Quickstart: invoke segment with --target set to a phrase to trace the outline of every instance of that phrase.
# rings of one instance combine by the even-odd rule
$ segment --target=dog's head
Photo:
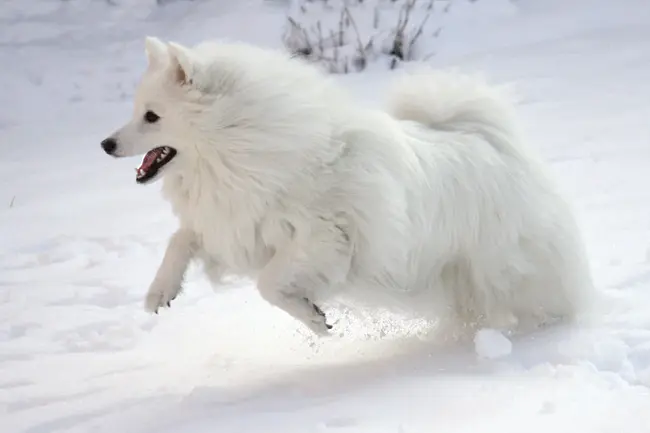
[[[338,99],[338,92],[320,72],[283,53],[238,43],[206,42],[190,48],[149,37],[145,42],[148,66],[135,92],[133,115],[130,121],[101,143],[106,153],[115,157],[125,157],[145,154],[136,176],[137,183],[151,183],[163,175],[180,170],[195,170],[199,161],[207,163],[221,176],[262,185],[268,189],[272,184],[278,188],[293,181],[297,169],[320,164],[337,156],[339,148],[330,144],[330,136],[335,118],[348,119],[343,108],[346,104]]]
[[[147,37],[145,43],[148,66],[135,92],[133,115],[129,122],[102,141],[101,146],[106,153],[114,157],[125,157],[145,154],[140,166],[137,170],[136,181],[142,184],[149,183],[159,179],[162,174],[185,157],[193,142],[192,132],[198,130],[194,126],[201,114],[202,100],[206,95],[194,84],[200,73],[200,66],[191,50],[175,43],[164,43],[157,38]]]

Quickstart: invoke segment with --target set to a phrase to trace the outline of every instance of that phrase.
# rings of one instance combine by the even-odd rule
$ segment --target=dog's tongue
[[[140,172],[145,173],[151,166],[156,160],[160,153],[160,149],[156,148],[146,153],[140,165],[137,169],[137,172],[140,173]]]

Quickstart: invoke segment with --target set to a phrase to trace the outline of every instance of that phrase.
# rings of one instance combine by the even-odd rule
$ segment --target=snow
[[[347,311],[335,312],[335,336],[319,340],[258,298],[248,281],[233,281],[229,288],[212,289],[195,269],[189,277],[185,293],[157,317],[142,311],[143,297],[176,222],[156,186],[136,186],[133,169],[140,160],[115,161],[103,154],[98,143],[130,115],[133,88],[144,65],[143,37],[148,34],[190,43],[209,37],[241,39],[266,46],[281,46],[283,2],[178,1],[160,9],[153,1],[115,0],[116,7],[95,0],[6,0],[0,7],[0,154],[0,432],[91,432],[337,432],[344,433],[513,432],[543,433],[608,432],[645,433],[650,431],[650,140],[650,7],[645,0],[504,1],[485,0],[463,5],[445,25],[430,61],[436,65],[486,73],[493,81],[514,83],[519,95],[519,110],[528,137],[550,163],[560,184],[575,205],[601,297],[590,320],[576,327],[558,327],[526,336],[507,338],[485,329],[476,338],[484,345],[439,343],[422,336],[420,325],[379,314],[361,318]],[[369,104],[378,104],[389,72],[376,70],[337,78]]]
[[[475,351],[478,356],[482,358],[493,359],[504,357],[511,354],[512,350],[512,342],[498,330],[486,328],[478,330],[474,339]]]

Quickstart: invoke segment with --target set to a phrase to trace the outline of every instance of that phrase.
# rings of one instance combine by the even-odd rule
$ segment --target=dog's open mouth
[[[141,165],[136,170],[136,182],[142,184],[146,183],[153,179],[161,169],[173,159],[177,152],[174,148],[164,146],[160,147],[157,147],[147,152],[143,158]]]

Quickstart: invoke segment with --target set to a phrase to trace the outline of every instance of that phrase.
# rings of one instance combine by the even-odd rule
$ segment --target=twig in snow
[[[362,42],[360,33],[353,17],[347,6],[343,9],[347,15],[355,33],[357,38],[357,44],[358,58],[354,60],[355,66],[358,71],[364,70],[367,65],[367,57],[363,42]],[[347,63],[346,65],[346,74],[347,72]]]
[[[362,44],[360,33],[357,26],[355,21],[347,6],[343,9],[349,18],[349,20],[355,32],[357,39],[358,49],[362,54],[363,52],[363,42]]]
[[[427,9],[426,15],[422,21],[415,34],[411,39],[409,43],[407,53],[404,54],[409,58],[406,60],[411,60],[413,47],[418,38],[422,35],[425,26],[431,15],[431,11],[433,3],[433,0],[431,0]]]

